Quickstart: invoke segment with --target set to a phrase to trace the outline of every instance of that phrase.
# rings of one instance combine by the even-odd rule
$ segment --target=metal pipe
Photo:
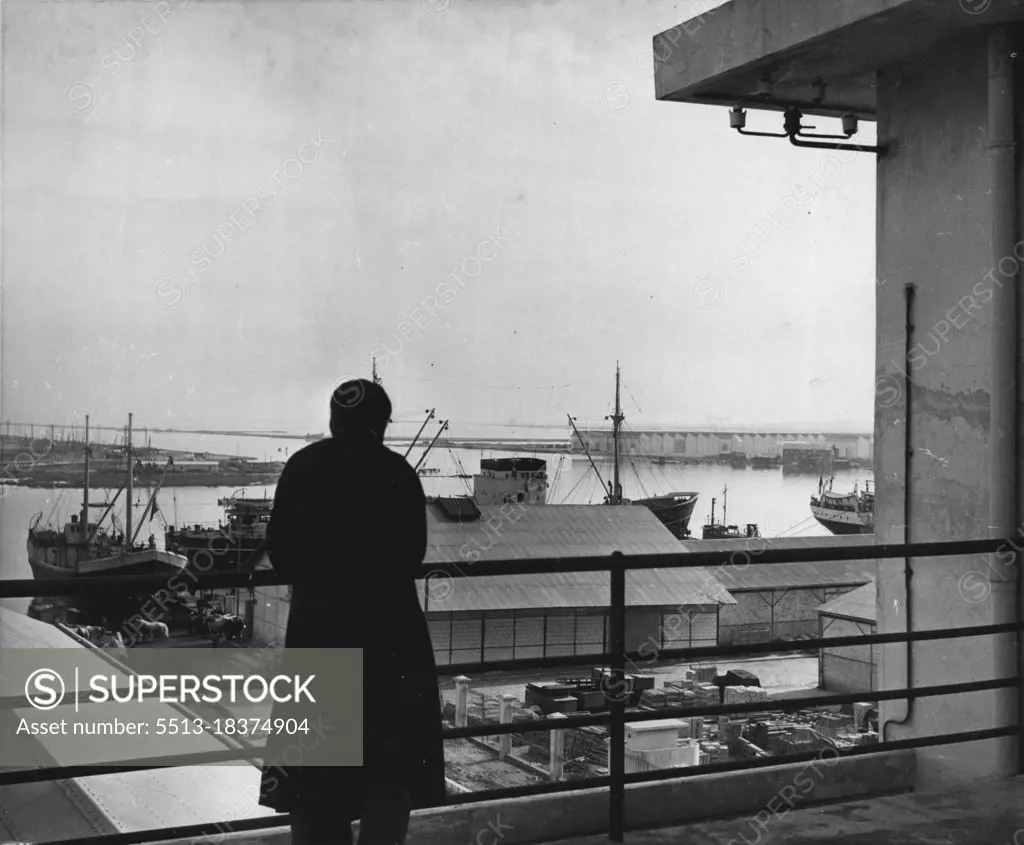
[[[1008,538],[1015,537],[1018,517],[1018,372],[1018,262],[1015,256],[1017,225],[1017,197],[1014,89],[1014,39],[1008,26],[996,26],[988,31],[988,147],[991,166],[992,226],[990,275],[998,274],[998,282],[993,286],[991,351],[992,355],[990,461],[990,536]],[[1014,650],[1007,644],[1002,651],[995,649],[1004,674],[1012,675],[1019,669],[1019,637]],[[997,697],[995,711],[997,724],[1014,723],[1023,715],[1018,708],[1015,713],[1006,697]],[[1011,768],[1010,760],[1006,760],[997,767],[1005,771]],[[1010,597],[993,595],[993,603]],[[1012,269],[1009,274],[1004,271],[1008,261]],[[1011,752],[1004,747],[1003,754]]]
[[[627,696],[625,678],[625,569],[622,565],[624,558],[621,552],[615,551],[612,555],[610,566],[610,610],[611,688],[617,691],[610,699],[609,754],[609,774],[611,779],[609,790],[609,841],[621,844],[624,840],[625,769],[625,708]]]
[[[913,446],[911,441],[913,404],[911,390],[914,383],[904,369],[904,421],[905,429],[904,444],[903,539],[904,545],[910,546],[911,500],[911,489]],[[914,342],[913,306],[915,287],[911,282],[904,287],[905,303],[905,349],[904,364],[909,365]],[[912,598],[913,557],[907,555],[904,559],[904,599],[905,629],[907,634],[913,633]],[[915,697],[911,693],[907,698],[905,715],[900,719],[888,719],[883,723],[881,731],[883,742],[887,740],[890,725],[908,725],[913,716]],[[906,643],[905,659],[907,688],[913,689],[913,643],[909,639]]]

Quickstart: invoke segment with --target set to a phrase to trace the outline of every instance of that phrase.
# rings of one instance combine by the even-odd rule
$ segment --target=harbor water
[[[727,464],[665,465],[627,457],[620,465],[620,479],[626,499],[646,498],[676,491],[700,494],[690,524],[690,532],[699,539],[701,526],[710,514],[712,497],[716,498],[716,519],[722,519],[722,490],[728,486],[726,521],[735,524],[757,523],[763,536],[828,536],[828,532],[810,517],[809,497],[817,491],[818,476],[784,474],[780,468],[769,469],[735,468]],[[39,512],[59,526],[82,506],[79,488],[37,489],[10,487],[0,499],[0,579],[32,578],[25,547],[29,521]],[[165,525],[216,524],[223,514],[217,500],[239,492],[234,488],[183,487],[162,489],[158,496],[160,516],[143,526],[138,535],[143,541],[152,533],[162,548]],[[530,454],[434,448],[423,465],[437,472],[421,478],[426,495],[465,495],[472,490],[472,478],[458,478],[479,472],[481,459]],[[599,504],[603,498],[602,484],[588,461],[578,456],[539,454],[548,461],[549,487],[547,501],[551,504]],[[160,447],[254,456],[259,459],[284,460],[304,445],[301,441],[240,438],[161,436]],[[871,478],[870,470],[851,470],[836,473],[835,490],[846,490]],[[140,516],[152,490],[145,488],[135,490],[136,519]],[[273,485],[244,488],[247,496],[273,495]],[[611,481],[612,464],[598,461],[597,466],[605,483]],[[28,598],[3,602],[21,611],[28,607]],[[424,451],[417,447],[408,458],[415,465]],[[102,490],[90,493],[91,501],[101,501]],[[123,507],[114,509],[123,520]],[[393,446],[401,454],[405,446]]]

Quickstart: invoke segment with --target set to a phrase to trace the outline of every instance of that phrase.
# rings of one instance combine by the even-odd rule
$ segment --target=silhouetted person
[[[364,648],[364,767],[264,766],[260,804],[292,814],[292,840],[295,845],[336,845],[350,842],[351,821],[361,820],[360,845],[393,845],[404,841],[411,809],[442,804],[446,797],[439,694],[432,644],[415,583],[427,546],[425,501],[419,477],[405,459],[382,445],[392,406],[383,388],[365,379],[343,383],[331,397],[331,437],[308,445],[290,457],[278,483],[266,539],[272,567],[293,584],[286,638],[286,648]],[[295,744],[296,737],[281,736],[278,744]]]

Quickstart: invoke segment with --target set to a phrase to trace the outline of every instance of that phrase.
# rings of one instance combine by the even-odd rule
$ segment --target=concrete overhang
[[[942,42],[996,24],[1024,22],[1024,0],[781,0],[731,0],[654,37],[655,94],[658,100],[781,111],[793,106],[808,114],[834,115],[851,113],[869,121],[875,118],[877,72],[898,65]],[[817,83],[824,82],[824,96]]]

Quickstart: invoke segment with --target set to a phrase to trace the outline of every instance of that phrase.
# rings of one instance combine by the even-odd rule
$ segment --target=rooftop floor
[[[781,800],[777,802],[781,816],[768,819],[763,829],[755,824],[753,817],[747,817],[626,833],[627,845],[737,845],[765,845],[842,843],[846,845],[998,845],[1024,845],[1024,777],[1004,780],[987,781],[957,792],[922,792],[787,811]],[[608,845],[606,835],[561,841],[561,845]]]

